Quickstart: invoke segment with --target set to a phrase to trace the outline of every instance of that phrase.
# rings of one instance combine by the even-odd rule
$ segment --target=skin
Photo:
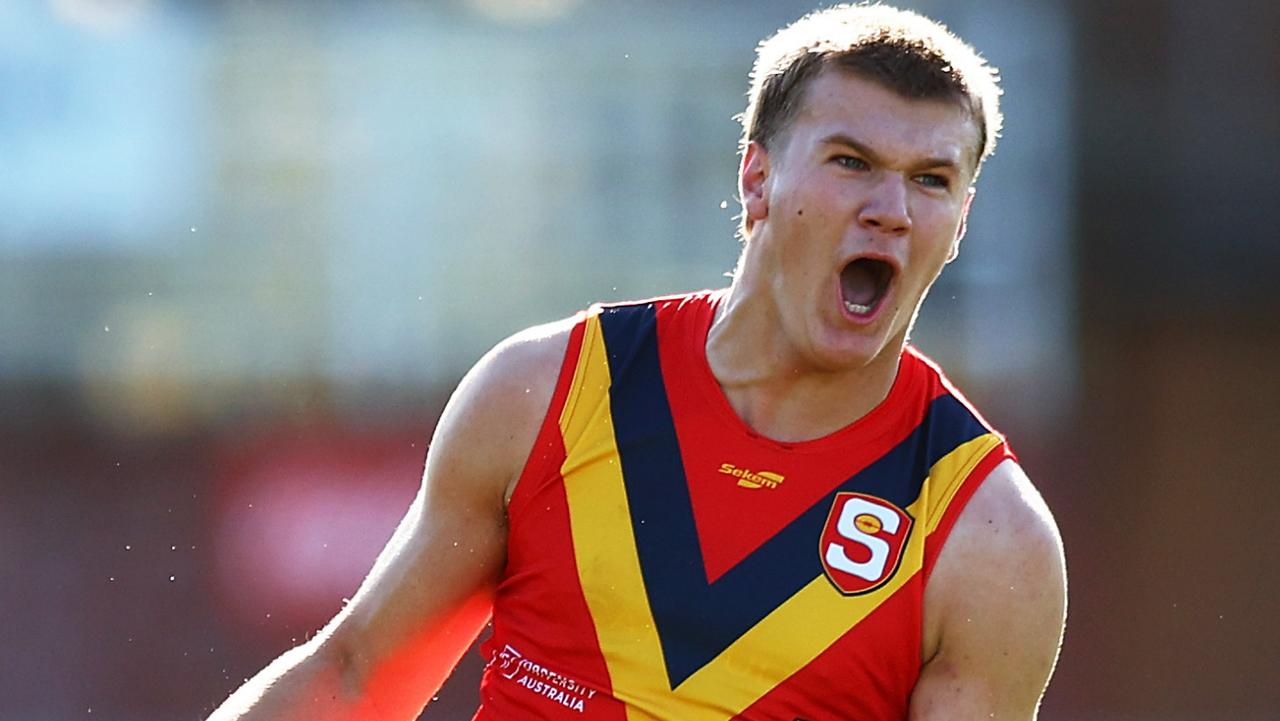
[[[753,142],[743,155],[740,186],[749,232],[738,272],[707,338],[708,361],[732,407],[756,431],[783,441],[818,438],[859,419],[884,399],[894,379],[900,354],[924,296],[945,264],[956,256],[972,197],[977,127],[959,105],[902,98],[873,82],[830,69],[812,81],[796,119],[771,150]],[[421,493],[351,603],[313,640],[283,655],[233,694],[208,721],[414,719],[486,621],[505,560],[507,502],[547,409],[571,325],[564,321],[521,333],[495,348],[469,372],[446,408],[432,442]],[[1065,574],[1061,543],[1051,516],[1020,467],[1008,460],[989,474],[959,517],[925,591],[922,672],[909,704],[912,721],[971,719],[1032,720],[1056,659],[1065,617]],[[862,254],[894,264],[895,278],[879,310],[869,320],[846,313],[840,294],[839,270]]]
[[[957,253],[972,195],[973,155],[978,129],[966,112],[952,102],[907,100],[874,83],[830,69],[812,81],[799,114],[771,151],[754,142],[746,147],[740,172],[740,190],[750,235],[728,299],[709,336],[708,358],[731,403],[752,427],[782,441],[823,436],[866,414],[886,396],[896,374],[898,358],[923,297],[944,266]],[[897,273],[877,315],[869,323],[848,317],[840,300],[840,271],[857,256],[873,256],[896,265]],[[757,338],[777,338],[762,353]],[[738,352],[755,345],[756,352]]]

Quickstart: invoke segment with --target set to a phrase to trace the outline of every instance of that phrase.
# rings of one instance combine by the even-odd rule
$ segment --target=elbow
[[[319,639],[312,655],[316,662],[325,669],[325,675],[330,677],[333,690],[345,704],[358,705],[367,695],[372,668],[367,656],[348,634],[339,631]]]

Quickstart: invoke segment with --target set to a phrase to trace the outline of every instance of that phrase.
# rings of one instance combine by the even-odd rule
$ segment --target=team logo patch
[[[883,585],[897,571],[914,521],[906,512],[889,502],[876,497],[854,492],[840,492],[836,496],[821,536],[819,552],[826,575],[841,593],[851,595],[867,593]]]

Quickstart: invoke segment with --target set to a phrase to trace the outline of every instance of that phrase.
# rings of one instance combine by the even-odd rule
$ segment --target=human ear
[[[967,230],[967,219],[977,190],[971,186],[967,190],[963,204],[960,222],[957,231],[956,235],[952,243],[946,262],[949,263],[955,259],[958,255],[960,244]]]
[[[746,221],[750,224],[765,219],[768,214],[768,202],[766,182],[769,170],[768,154],[763,145],[756,141],[750,141],[744,151],[739,172],[739,192],[742,199]]]

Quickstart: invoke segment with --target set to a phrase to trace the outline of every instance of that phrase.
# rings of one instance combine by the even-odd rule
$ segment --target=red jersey
[[[957,516],[981,479],[1012,452],[925,357],[908,347],[886,400],[865,417],[825,438],[782,443],[755,433],[736,416],[713,377],[705,355],[705,339],[721,294],[706,292],[637,303],[592,307],[574,327],[547,417],[509,504],[508,561],[496,598],[477,719],[507,721],[533,719],[740,721],[903,720],[920,668],[923,593],[929,572]]]

